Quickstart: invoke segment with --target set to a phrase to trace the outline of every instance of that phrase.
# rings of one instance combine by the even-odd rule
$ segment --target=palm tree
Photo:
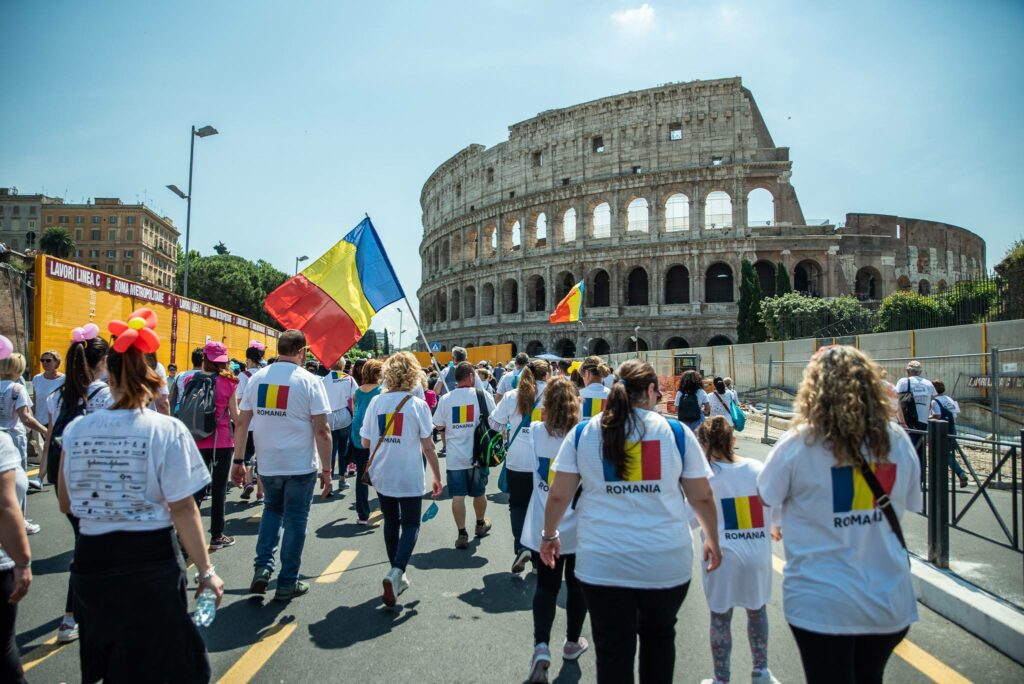
[[[46,254],[60,258],[69,258],[75,253],[77,245],[69,232],[65,229],[61,227],[51,227],[45,231],[39,242],[41,251]]]

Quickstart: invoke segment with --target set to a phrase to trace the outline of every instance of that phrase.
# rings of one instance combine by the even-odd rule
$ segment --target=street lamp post
[[[197,129],[193,124],[190,135],[190,153],[188,187],[187,194],[183,193],[174,183],[166,187],[181,198],[187,201],[186,231],[184,256],[185,260],[182,294],[186,297],[188,296],[190,256],[190,223],[194,158],[194,144],[196,136],[202,138],[218,134],[218,132],[214,127],[207,125]]]
[[[305,255],[296,257],[295,262],[295,275],[297,275],[299,267],[299,263],[306,261],[309,257]]]
[[[403,326],[403,319],[404,313],[401,307],[399,307],[398,311],[400,315],[399,336],[399,349],[403,348],[402,347],[402,334],[404,333]]]

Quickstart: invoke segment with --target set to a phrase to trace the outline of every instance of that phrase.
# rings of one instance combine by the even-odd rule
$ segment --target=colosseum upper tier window
[[[592,149],[594,153],[605,153],[605,145],[603,140],[603,136],[595,136],[592,140]]]
[[[628,205],[627,216],[627,231],[648,232],[649,214],[648,201],[643,198],[636,198]]]
[[[570,208],[563,214],[562,229],[562,241],[566,243],[575,241],[576,237],[576,212],[574,208]]]
[[[665,207],[665,230],[671,232],[689,230],[689,215],[690,209],[688,196],[680,193],[677,193],[670,196],[666,202]]]
[[[751,191],[747,197],[747,226],[768,226],[775,225],[775,221],[774,198],[770,191],[762,188],[758,188]]]
[[[670,124],[669,131],[669,141],[679,141],[683,139],[683,132],[681,123]]]
[[[731,198],[727,193],[720,191],[715,191],[708,194],[705,201],[705,228],[710,229],[732,228],[732,211]]]
[[[611,215],[610,206],[606,201],[596,205],[593,211],[593,237],[598,238],[609,237],[611,234]]]

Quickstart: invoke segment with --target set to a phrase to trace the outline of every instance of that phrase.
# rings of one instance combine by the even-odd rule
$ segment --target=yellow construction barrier
[[[54,349],[64,353],[69,346],[72,329],[90,322],[96,323],[106,338],[105,324],[112,319],[126,320],[130,313],[137,308],[148,307],[157,314],[157,331],[162,343],[156,356],[165,365],[175,363],[182,371],[191,368],[191,351],[211,340],[224,342],[230,357],[242,360],[250,339],[267,344],[270,355],[274,352],[279,331],[247,318],[148,285],[125,279],[46,255],[37,255],[35,269],[34,327],[32,364],[39,370],[38,360],[43,350]]]
[[[511,343],[507,344],[481,346],[477,347],[467,347],[467,353],[468,361],[474,364],[487,360],[493,367],[496,363],[505,364],[513,358]],[[426,352],[413,352],[423,369],[431,366],[430,354]],[[452,360],[451,352],[433,352],[433,356],[442,367]]]

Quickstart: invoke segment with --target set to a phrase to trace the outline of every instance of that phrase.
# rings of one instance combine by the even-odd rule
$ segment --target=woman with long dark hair
[[[110,344],[99,336],[99,328],[91,323],[72,330],[72,342],[66,355],[65,384],[47,398],[49,423],[40,468],[51,484],[57,484],[62,451],[61,446],[64,428],[76,417],[109,407],[114,402],[105,379],[107,375],[106,356]],[[73,610],[74,605],[73,586],[69,581],[64,614],[58,626],[57,639],[58,643],[67,643],[78,639],[79,633]],[[69,512],[66,517],[71,525],[76,543],[79,535],[78,518]]]
[[[710,396],[710,411],[709,415],[712,417],[722,416],[730,425],[734,427],[734,422],[731,411],[731,408],[734,402],[733,397],[725,386],[723,378],[716,376],[713,380],[713,390]]]
[[[202,638],[187,612],[186,579],[177,537],[199,572],[197,594],[209,588],[220,602],[224,586],[210,562],[194,493],[208,485],[211,478],[191,435],[179,420],[145,409],[159,391],[161,380],[145,361],[144,354],[157,351],[156,315],[148,309],[139,309],[126,322],[112,321],[107,328],[117,338],[106,356],[113,407],[84,416],[65,429],[58,487],[62,511],[78,516],[80,525],[71,572],[80,631],[80,659],[83,681],[209,681],[210,668]]]
[[[711,409],[708,396],[702,385],[703,381],[698,371],[691,369],[683,372],[680,376],[674,403],[677,410],[677,418],[693,431],[697,430],[706,417],[710,414]]]
[[[575,575],[581,583],[590,617],[597,659],[597,681],[601,684],[633,683],[638,636],[640,682],[655,684],[672,681],[675,658],[675,621],[691,581],[693,554],[686,502],[693,510],[704,534],[703,557],[709,572],[715,570],[721,561],[716,507],[709,480],[711,471],[700,446],[691,431],[677,421],[664,418],[655,410],[659,393],[658,375],[649,363],[636,359],[622,363],[602,413],[577,427],[563,442],[554,465],[556,472],[550,488],[541,537],[540,559],[550,568],[554,568],[561,553],[559,525],[577,490],[581,489],[576,510],[578,533]]]

